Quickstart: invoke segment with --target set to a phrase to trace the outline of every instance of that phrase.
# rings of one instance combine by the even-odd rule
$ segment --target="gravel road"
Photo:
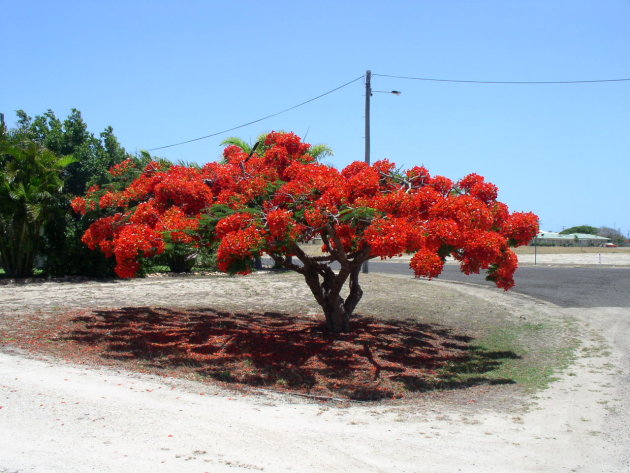
[[[270,393],[243,396],[211,385],[66,364],[56,361],[30,358],[18,353],[0,350],[0,472],[76,473],[91,472],[237,472],[241,471],[298,472],[344,471],[351,472],[559,472],[618,473],[630,471],[628,420],[630,416],[630,352],[627,339],[630,317],[627,307],[563,308],[516,294],[497,296],[496,290],[436,282],[434,286],[523,312],[527,310],[574,316],[582,344],[574,363],[556,382],[533,398],[529,410],[508,412],[478,407],[473,393],[462,405],[393,403],[341,406]],[[140,280],[122,283],[16,285],[0,287],[0,302],[4,310],[53,310],[60,307],[114,304],[122,299],[132,306],[144,299],[160,304],[176,300],[207,304],[208,298],[238,294],[239,278],[224,278],[225,284],[203,285],[199,278],[158,280]],[[299,289],[287,283],[287,301]]]

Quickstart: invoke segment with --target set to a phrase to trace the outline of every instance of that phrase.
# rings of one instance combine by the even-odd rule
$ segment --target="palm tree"
[[[7,130],[1,126],[0,131],[0,265],[9,277],[24,277],[33,275],[34,260],[41,243],[44,225],[58,215],[58,211],[63,205],[63,169],[76,160],[70,156],[60,157],[37,142],[27,133],[19,130]]]

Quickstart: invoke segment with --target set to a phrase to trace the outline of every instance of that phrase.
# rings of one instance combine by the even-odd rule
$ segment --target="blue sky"
[[[439,1],[278,1],[175,1],[42,2],[0,0],[2,43],[0,50],[0,109],[12,125],[17,108],[36,115],[51,109],[64,118],[73,107],[79,109],[94,134],[110,124],[127,151],[153,148],[202,136],[245,123],[293,106],[363,75],[368,68],[378,74],[452,79],[522,81],[630,78],[630,2],[621,0]],[[402,90],[402,96],[375,93],[372,99],[372,159],[387,158],[405,167],[423,163],[431,172],[456,179],[475,171],[500,187],[500,198],[513,209],[537,212],[546,231],[581,224],[619,228],[626,235],[630,230],[630,82],[557,85],[486,85],[428,82],[373,76],[373,90]],[[364,81],[360,80],[334,93],[277,117],[217,137],[155,152],[164,157],[202,163],[219,159],[222,139],[234,135],[253,142],[259,133],[282,129],[306,136],[306,142],[329,144],[336,154],[327,160],[340,168],[364,156]]]

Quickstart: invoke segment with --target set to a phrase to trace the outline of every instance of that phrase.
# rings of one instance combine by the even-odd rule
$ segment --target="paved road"
[[[564,307],[630,307],[630,268],[614,268],[529,266],[522,266],[517,271],[515,278],[517,285],[513,291],[551,302]],[[446,265],[440,279],[444,280],[465,282],[493,286],[491,282],[485,281],[484,275],[473,275],[467,276],[460,272],[458,265]],[[370,271],[393,274],[412,274],[407,263],[387,263],[370,261]]]
[[[609,266],[601,267],[574,266],[570,267],[534,265],[519,267],[515,276],[516,286],[513,291],[527,295],[568,308],[615,307],[630,308],[630,268]],[[485,280],[485,274],[467,276],[460,271],[458,265],[447,264],[439,278],[442,280],[464,282],[494,287],[493,283]],[[379,273],[408,275],[412,274],[407,262],[381,262],[376,259],[369,262],[370,271]],[[264,262],[270,265],[270,260]]]

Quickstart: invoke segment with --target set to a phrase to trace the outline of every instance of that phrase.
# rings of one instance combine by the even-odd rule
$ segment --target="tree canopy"
[[[370,165],[363,162],[354,162],[341,171],[319,163],[308,152],[311,146],[292,133],[271,132],[259,150],[230,145],[224,149],[224,162],[206,164],[200,169],[182,166],[165,167],[157,163],[149,163],[138,178],[123,190],[94,188],[72,202],[74,209],[83,215],[94,211],[102,216],[91,225],[82,239],[89,246],[117,259],[116,271],[120,277],[134,277],[139,270],[143,259],[162,253],[168,239],[199,245],[217,245],[218,269],[230,273],[246,274],[252,270],[254,258],[266,253],[280,266],[300,273],[323,310],[328,328],[334,332],[347,332],[350,328],[350,318],[362,296],[359,280],[361,265],[371,258],[388,258],[406,253],[413,254],[410,265],[416,276],[432,278],[440,275],[448,255],[459,262],[462,271],[467,274],[487,271],[487,277],[506,290],[512,287],[518,259],[510,247],[527,244],[538,232],[538,218],[532,213],[510,213],[507,206],[497,200],[498,188],[479,175],[471,174],[456,182],[442,176],[433,176],[421,165],[403,171],[385,159]],[[311,256],[299,246],[316,238],[322,241],[322,256]],[[134,166],[125,160],[109,172],[122,175]],[[347,295],[341,295],[347,282]]]
[[[22,133],[27,133],[36,141],[51,151],[60,155],[73,155],[75,159],[74,163],[68,167],[66,174],[66,191],[73,195],[82,195],[90,185],[102,184],[102,179],[107,177],[109,168],[129,157],[118,141],[111,126],[106,127],[97,137],[89,131],[80,111],[72,108],[70,115],[62,121],[51,109],[32,118],[23,110],[16,111],[18,128]]]
[[[618,244],[622,244],[626,241],[626,237],[618,230],[608,227],[600,227],[597,231],[597,235],[605,237],[610,238],[612,243]]]
[[[57,192],[56,205],[47,209],[48,217],[41,230],[40,260],[46,273],[55,275],[82,274],[101,276],[114,274],[112,266],[103,256],[87,250],[80,240],[87,227],[87,221],[79,219],[70,209],[70,200],[76,196],[84,194],[91,185],[102,185],[111,182],[111,176],[108,172],[109,168],[129,157],[116,138],[111,127],[107,127],[97,136],[90,132],[80,112],[74,108],[64,120],[57,117],[51,109],[42,114],[31,118],[24,110],[18,110],[16,131],[40,147],[60,156],[73,155],[73,162],[64,168],[60,176],[63,181],[63,187]]]
[[[63,172],[75,159],[71,156],[59,156],[36,141],[28,134],[20,130],[7,130],[0,125],[0,264],[6,273],[12,277],[24,277],[33,275],[33,263],[38,251],[41,247],[43,227],[55,217],[55,211],[59,206],[64,185]]]
[[[588,225],[578,225],[580,226],[576,226],[565,229],[558,233],[563,234],[583,233],[586,234],[597,235],[598,229],[599,228]]]
[[[568,228],[560,232],[560,234],[566,234],[581,233],[601,236],[603,237],[610,238],[612,243],[618,244],[622,244],[626,241],[626,237],[618,230],[608,227],[596,227],[588,225],[581,225]]]

